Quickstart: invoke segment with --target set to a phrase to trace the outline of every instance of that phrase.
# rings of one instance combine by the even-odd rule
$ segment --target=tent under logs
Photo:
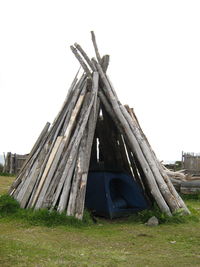
[[[9,190],[9,194],[15,198],[20,204],[22,208],[31,208],[38,209],[42,208],[55,209],[60,212],[66,212],[67,215],[82,219],[84,209],[88,172],[95,166],[105,170],[119,170],[131,175],[134,180],[141,186],[146,197],[150,203],[156,202],[161,211],[170,216],[176,211],[180,209],[186,214],[190,212],[183,201],[174,188],[168,176],[153,151],[139,124],[133,109],[121,104],[106,72],[109,62],[109,55],[101,57],[98,49],[94,32],[91,32],[94,49],[97,58],[90,59],[81,46],[76,43],[70,48],[82,67],[83,74],[77,73],[72,83],[62,107],[52,125],[47,123],[39,136],[19,174]]]

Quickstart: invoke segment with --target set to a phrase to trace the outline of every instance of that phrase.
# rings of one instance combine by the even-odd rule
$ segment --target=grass
[[[18,207],[9,214],[1,217],[0,222],[0,266],[42,266],[108,266],[193,266],[200,266],[200,227],[199,223],[200,213],[200,203],[199,199],[187,199],[186,202],[192,210],[193,215],[182,221],[171,221],[163,223],[156,227],[147,227],[143,222],[147,217],[151,215],[149,211],[141,213],[137,218],[135,216],[111,221],[103,219],[98,219],[96,224],[88,223],[80,227],[66,222],[62,223],[63,219],[58,223],[50,226],[39,222],[37,225],[23,218],[19,218],[16,211]],[[13,182],[13,177],[0,177],[0,194],[5,194],[9,186]],[[48,214],[46,220],[49,220]],[[5,211],[0,213],[5,214]],[[4,198],[3,202],[6,202]]]

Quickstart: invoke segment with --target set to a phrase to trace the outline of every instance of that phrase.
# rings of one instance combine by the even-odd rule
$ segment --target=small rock
[[[159,223],[158,219],[154,216],[152,217],[147,221],[146,225],[149,226],[157,226]]]
[[[170,241],[171,244],[175,244],[177,242],[175,241]]]

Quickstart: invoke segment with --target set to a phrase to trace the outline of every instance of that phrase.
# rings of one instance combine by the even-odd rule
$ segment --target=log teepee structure
[[[97,45],[94,33],[91,31],[96,58],[90,59],[80,45],[76,44],[70,48],[80,63],[83,71],[81,76],[79,72],[74,79],[61,109],[51,126],[47,123],[39,136],[19,174],[9,190],[9,194],[15,198],[20,204],[22,208],[32,208],[37,209],[44,208],[55,209],[60,212],[66,212],[66,214],[81,219],[83,215],[88,172],[93,166],[97,165],[105,169],[119,169],[131,175],[143,189],[146,196],[151,202],[155,201],[161,210],[171,216],[173,212],[181,209],[188,213],[190,213],[183,201],[177,193],[165,171],[155,155],[139,124],[133,109],[121,104],[113,87],[106,73],[109,62],[109,55],[101,57]]]

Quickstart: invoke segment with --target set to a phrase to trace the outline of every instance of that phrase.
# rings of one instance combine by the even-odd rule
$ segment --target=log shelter
[[[19,202],[22,208],[32,208],[37,209],[46,208],[60,212],[64,212],[69,216],[74,216],[81,220],[84,212],[88,172],[92,170],[121,171],[131,176],[141,187],[149,203],[156,202],[161,211],[170,216],[175,212],[181,209],[186,213],[190,213],[185,204],[174,188],[167,174],[158,160],[140,126],[134,111],[128,106],[122,105],[106,72],[109,64],[109,55],[101,56],[99,52],[94,32],[91,32],[94,49],[97,58],[90,58],[79,44],[75,43],[71,49],[81,66],[82,73],[78,72],[72,83],[62,107],[52,124],[47,123],[38,138],[20,172],[9,190],[9,194]]]

